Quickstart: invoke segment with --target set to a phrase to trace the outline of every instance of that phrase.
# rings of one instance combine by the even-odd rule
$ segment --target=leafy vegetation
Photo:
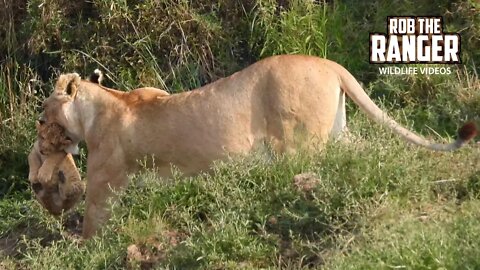
[[[0,217],[0,269],[143,269],[154,268],[247,269],[270,268],[385,269],[480,268],[478,241],[479,234],[480,155],[478,143],[454,153],[436,153],[410,146],[366,119],[353,104],[349,104],[349,125],[354,136],[350,144],[329,143],[321,152],[312,154],[300,153],[294,156],[255,155],[217,164],[213,173],[190,178],[159,179],[152,170],[133,176],[128,189],[112,207],[113,216],[101,235],[89,241],[79,242],[75,235],[83,205],[59,219],[49,216],[31,197],[27,179],[27,155],[35,138],[34,123],[42,100],[51,90],[56,77],[61,72],[76,71],[86,76],[98,66],[107,74],[107,85],[125,90],[141,86],[154,86],[177,92],[197,87],[228,75],[260,59],[274,54],[297,53],[327,57],[345,66],[362,82],[372,98],[399,121],[428,137],[438,140],[454,137],[459,124],[469,119],[478,120],[480,105],[479,63],[480,7],[473,0],[439,1],[282,1],[262,0],[232,1],[110,0],[105,1],[23,0],[0,2]],[[368,33],[386,31],[386,15],[444,15],[445,31],[461,33],[463,65],[451,66],[453,73],[448,75],[378,75],[378,65],[368,65]],[[314,185],[293,181],[294,176],[306,172],[313,173]],[[78,162],[82,168],[86,158],[82,155]]]

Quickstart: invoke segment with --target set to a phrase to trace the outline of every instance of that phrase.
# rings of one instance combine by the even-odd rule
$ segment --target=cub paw
[[[41,183],[42,184],[49,184],[52,180],[53,176],[53,172],[51,169],[47,168],[44,168],[47,166],[44,166],[40,168],[37,176],[37,181]]]

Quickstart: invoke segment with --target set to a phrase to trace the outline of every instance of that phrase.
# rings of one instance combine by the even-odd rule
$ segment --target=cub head
[[[69,147],[72,143],[72,141],[69,137],[65,135],[65,129],[57,123],[43,123],[37,120],[36,125],[38,145],[40,150],[41,155],[49,155],[58,152],[63,151]]]

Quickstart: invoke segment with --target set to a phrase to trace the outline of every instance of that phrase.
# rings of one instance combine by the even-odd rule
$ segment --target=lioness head
[[[40,122],[48,124],[55,123],[64,128],[65,128],[65,134],[71,139],[71,143],[75,145],[82,139],[81,134],[82,127],[80,123],[80,116],[78,113],[76,108],[77,102],[81,102],[83,101],[76,98],[80,87],[81,79],[77,73],[71,73],[69,74],[61,74],[55,86],[54,92],[44,101],[43,106],[44,112],[40,119]],[[45,151],[42,147],[41,151]]]

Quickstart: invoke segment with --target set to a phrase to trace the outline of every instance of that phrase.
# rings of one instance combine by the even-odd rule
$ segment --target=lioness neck
[[[93,141],[92,138],[102,138],[104,133],[109,132],[101,126],[109,126],[121,123],[128,108],[121,99],[122,92],[117,90],[109,89],[87,81],[82,81],[81,89],[75,101],[76,110],[79,114],[83,138],[86,141],[87,145]]]

